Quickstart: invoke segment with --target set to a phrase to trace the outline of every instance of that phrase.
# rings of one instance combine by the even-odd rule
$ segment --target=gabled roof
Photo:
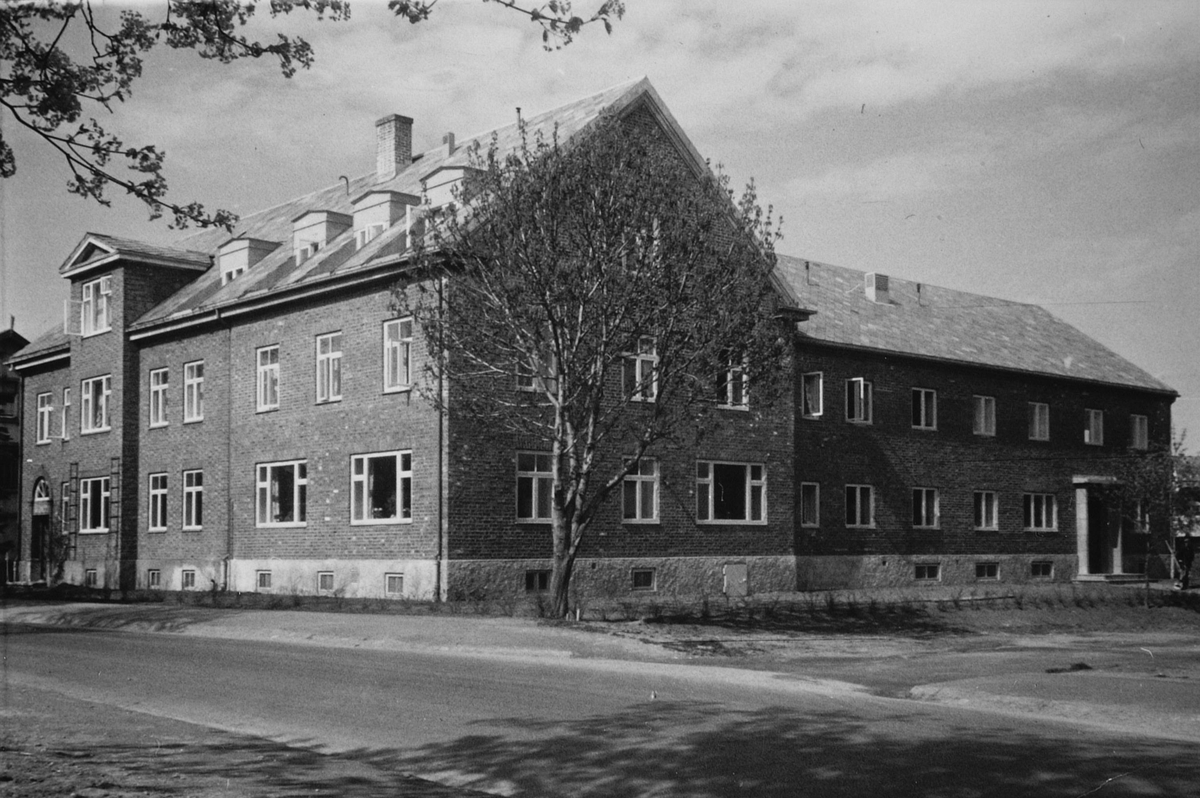
[[[407,245],[405,225],[397,223],[356,252],[353,230],[347,230],[306,261],[296,264],[291,245],[281,246],[224,287],[217,269],[210,270],[137,320],[131,329],[140,330],[182,322],[223,307],[259,300],[277,292],[324,285],[327,281],[371,270],[405,252]],[[476,145],[485,153],[494,138],[501,154],[518,146],[521,140],[517,121],[458,141],[452,153],[442,146],[414,156],[413,162],[389,180],[378,181],[374,172],[339,183],[242,218],[231,233],[223,230],[202,231],[182,239],[180,245],[190,250],[215,254],[219,246],[233,238],[252,238],[289,244],[293,234],[293,220],[312,210],[353,214],[353,201],[372,191],[392,191],[420,197],[424,178],[439,170],[469,166]],[[529,137],[557,135],[563,142],[586,128],[606,109],[620,113],[642,106],[650,112],[697,170],[707,169],[704,162],[646,78],[621,84],[550,111],[524,118]]]
[[[200,270],[206,269],[212,264],[208,254],[188,249],[154,244],[95,233],[87,233],[59,268],[59,273],[65,277],[75,276],[118,260],[126,260]]]
[[[1110,384],[1174,394],[1172,388],[1040,307],[929,285],[888,276],[889,299],[885,304],[870,300],[865,293],[865,272],[781,255],[776,268],[780,277],[789,284],[803,307],[816,308],[816,315],[798,326],[800,336],[825,343]]]

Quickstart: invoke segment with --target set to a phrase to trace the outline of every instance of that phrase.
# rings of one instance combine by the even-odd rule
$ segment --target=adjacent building
[[[21,579],[127,589],[262,591],[405,598],[517,595],[546,589],[549,564],[546,445],[540,440],[500,433],[460,412],[437,413],[415,389],[428,350],[412,320],[396,309],[414,234],[469,173],[471,144],[513,146],[519,133],[513,124],[457,145],[451,133],[432,151],[413,153],[411,118],[393,114],[378,121],[376,170],[246,217],[233,232],[202,231],[167,247],[95,234],[84,236],[59,270],[72,286],[65,328],[34,341],[10,360],[24,382],[26,467],[21,478]],[[1039,308],[781,256],[775,279],[794,347],[792,389],[781,402],[759,407],[750,391],[729,394],[721,427],[691,449],[671,448],[645,463],[590,531],[576,570],[576,589],[605,597],[644,591],[715,594],[929,582],[1061,580],[1123,573],[1129,539],[1107,494],[1115,458],[1133,455],[1169,440],[1171,389]],[[621,85],[526,121],[531,134],[581,135],[602,110],[642,117],[699,170],[705,164],[647,80]]]
[[[9,356],[25,347],[29,342],[13,329],[10,320],[10,329],[0,331],[0,584],[17,580],[20,539],[19,526],[21,451],[21,403],[20,378],[5,362]]]

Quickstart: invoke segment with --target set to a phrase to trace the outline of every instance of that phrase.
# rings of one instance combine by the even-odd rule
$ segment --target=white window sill
[[[760,520],[726,519],[719,519],[701,520],[697,519],[696,523],[699,525],[728,525],[751,526],[765,526],[769,523],[766,519]]]
[[[661,523],[660,519],[656,518],[650,519],[622,518],[622,524],[635,525],[655,525]]]
[[[413,523],[413,518],[398,518],[376,519],[351,520],[351,526],[371,526],[394,525],[409,525]]]
[[[552,523],[552,519],[548,518],[521,518],[519,517],[515,519],[515,523],[519,524],[542,525],[547,525]]]
[[[255,524],[255,528],[302,528],[307,526],[307,522],[289,522],[267,523],[259,522]]]
[[[274,406],[261,406],[256,408],[256,413],[263,413],[277,411],[279,410],[279,404]]]
[[[165,533],[168,529],[165,527],[150,527],[146,530],[150,533]]]
[[[720,404],[717,409],[728,410],[741,411],[745,412],[749,410],[748,405],[736,405]]]
[[[169,422],[162,422],[158,423],[153,423],[148,426],[149,429],[155,429],[164,428],[169,426]]]
[[[201,416],[200,417],[190,418],[185,418],[183,421],[184,424],[190,424],[199,423],[203,421],[205,417]]]
[[[97,529],[80,529],[78,534],[92,534],[96,535],[103,534],[108,534],[111,530],[107,528],[99,528]]]
[[[81,430],[81,435],[88,435],[102,433],[111,431],[111,426],[107,426],[98,428],[90,429],[85,429]]]
[[[185,532],[198,532],[203,530],[203,526],[184,526],[180,529]]]
[[[383,388],[383,393],[387,394],[408,393],[412,391],[413,385],[409,384]],[[534,390],[532,389],[520,389],[517,390]]]

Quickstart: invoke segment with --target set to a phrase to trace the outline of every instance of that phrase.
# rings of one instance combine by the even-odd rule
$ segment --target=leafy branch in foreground
[[[154,145],[128,145],[94,118],[84,120],[86,107],[113,113],[115,104],[130,99],[134,82],[143,75],[145,55],[160,44],[224,64],[247,58],[274,58],[286,79],[313,64],[314,50],[305,39],[277,33],[272,41],[260,41],[244,33],[262,4],[237,0],[168,0],[152,15],[133,10],[122,11],[116,26],[102,23],[90,2],[47,3],[0,0],[0,104],[20,126],[57,151],[72,172],[67,191],[109,207],[109,188],[122,189],[147,207],[152,220],[170,212],[177,229],[191,225],[232,227],[238,217],[225,209],[210,212],[198,202],[180,204],[167,200],[168,186],[164,173],[164,153]],[[511,0],[491,0],[542,25],[544,46],[551,50],[569,43],[585,24],[599,21],[611,32],[611,19],[624,15],[622,0],[605,0],[589,19],[575,16],[567,0],[552,0],[542,6],[527,7]],[[297,11],[315,14],[321,20],[339,21],[350,18],[350,4],[344,0],[271,0],[267,6],[271,19]],[[390,0],[392,13],[415,24],[428,19],[437,0]],[[0,130],[0,179],[15,175],[18,163],[11,142]]]

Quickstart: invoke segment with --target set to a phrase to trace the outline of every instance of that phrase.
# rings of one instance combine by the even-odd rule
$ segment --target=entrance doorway
[[[1096,491],[1089,491],[1087,500],[1088,540],[1087,550],[1088,562],[1088,572],[1092,574],[1105,574],[1112,573],[1112,554],[1113,550],[1109,509],[1103,497]]]
[[[39,478],[35,484],[32,504],[31,523],[31,533],[29,554],[30,564],[30,580],[34,582],[49,582],[49,561],[50,547],[49,542],[51,515],[51,500],[49,486],[44,479]]]

